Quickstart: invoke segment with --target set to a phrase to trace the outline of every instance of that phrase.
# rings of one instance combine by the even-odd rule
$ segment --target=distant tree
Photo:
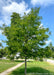
[[[1,48],[0,49],[0,58],[2,58],[3,54]],[[0,43],[0,47],[2,47],[2,43]]]
[[[54,58],[54,45],[53,47],[52,43],[50,43],[49,46],[52,52],[52,56],[50,57]]]
[[[0,43],[0,47],[2,47],[2,43]]]
[[[3,49],[0,49],[0,58],[2,58],[4,56],[5,52],[4,53]]]
[[[45,57],[47,58],[52,57],[52,51],[50,47],[48,46],[46,46],[45,49]]]
[[[14,12],[11,17],[11,25],[6,27],[7,26],[3,27],[4,34],[7,38],[6,44],[8,45],[9,54],[13,56],[14,55],[15,56],[17,52],[20,52],[20,56],[24,58],[25,58],[25,75],[26,75],[26,62],[27,58],[32,57],[32,56],[35,57],[39,56],[43,56],[44,55],[40,52],[42,51],[41,46],[42,46],[46,45],[45,41],[48,39],[49,35],[49,29],[47,28],[43,28],[45,27],[41,26],[41,21],[42,17],[39,16],[39,9],[41,8],[37,8],[33,9],[33,7],[30,12],[27,14],[24,13],[24,16],[20,16],[20,14]],[[43,53],[45,50],[46,49],[43,49]]]
[[[6,47],[4,49],[3,46],[0,50],[0,58],[5,57],[8,55],[8,51]]]

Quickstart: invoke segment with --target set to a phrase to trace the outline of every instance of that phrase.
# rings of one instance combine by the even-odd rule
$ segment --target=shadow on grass
[[[24,60],[13,60],[16,62],[24,62]]]
[[[24,62],[26,60],[13,60],[16,62]],[[29,62],[34,62],[32,61],[26,61]]]
[[[50,75],[54,75],[54,74],[47,70],[40,67],[30,67],[32,68],[27,68],[27,75]],[[10,74],[12,75],[24,75],[24,72],[25,68],[20,68],[18,69],[17,69]],[[42,72],[44,74],[41,74]],[[36,74],[37,72],[38,74]],[[45,74],[45,73],[46,73],[47,74]],[[40,73],[40,74],[39,74],[39,73]]]

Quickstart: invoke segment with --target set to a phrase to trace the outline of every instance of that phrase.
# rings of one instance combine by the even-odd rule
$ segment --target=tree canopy
[[[14,12],[11,16],[11,22],[10,26],[5,27],[7,26],[3,27],[4,33],[4,34],[7,38],[6,44],[8,45],[9,53],[14,55],[18,52],[20,52],[20,55],[24,57],[26,56],[27,57],[31,57],[32,55],[35,56],[33,55],[38,56],[39,50],[40,52],[41,46],[42,46],[46,44],[45,41],[48,39],[49,35],[49,29],[47,28],[43,28],[45,27],[41,26],[41,21],[42,17],[40,16],[39,15],[39,9],[41,8],[37,8],[33,9],[33,7],[30,12],[28,14],[24,13],[24,16],[22,16],[19,14]]]

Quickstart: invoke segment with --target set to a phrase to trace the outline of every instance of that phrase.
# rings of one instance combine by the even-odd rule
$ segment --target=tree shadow
[[[25,62],[25,60],[13,60],[16,62]],[[32,61],[26,61],[29,62],[34,62]]]
[[[24,62],[24,60],[13,60],[16,62]]]
[[[39,67],[30,67],[32,68],[27,68],[27,75],[54,75],[54,73],[51,72],[43,68]],[[24,72],[25,68],[18,68],[20,69],[15,69],[17,70],[13,71],[11,75],[24,75]]]

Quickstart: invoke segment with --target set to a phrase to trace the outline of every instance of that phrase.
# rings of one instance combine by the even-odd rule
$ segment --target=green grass
[[[54,74],[52,74],[52,73],[54,73],[54,65],[51,65],[46,62],[40,62],[40,61],[31,61],[31,62],[27,62],[27,75],[54,75]],[[24,75],[24,69],[25,69],[23,64],[23,65],[9,74],[9,75]],[[43,74],[36,74],[36,73],[43,73]],[[47,73],[49,73],[47,74]],[[45,74],[44,74],[45,73]],[[50,74],[51,73],[51,74]]]
[[[0,60],[0,73],[8,69],[9,68],[14,66],[21,62],[23,62],[18,60],[13,61],[7,60]]]

